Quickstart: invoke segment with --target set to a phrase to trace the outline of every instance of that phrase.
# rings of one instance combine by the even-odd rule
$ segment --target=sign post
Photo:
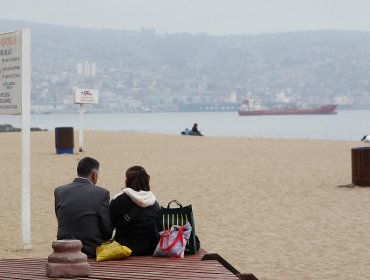
[[[84,109],[83,105],[86,104],[97,104],[98,102],[98,90],[88,89],[76,89],[75,94],[75,103],[80,105],[79,111],[80,115],[80,119],[79,140],[79,151],[82,152],[83,150],[83,140],[84,120]]]
[[[82,152],[83,150],[83,138],[84,122],[84,110],[83,103],[80,103],[79,111],[80,115],[80,121],[79,138],[79,152]]]
[[[16,31],[0,33],[0,114],[21,115],[22,121],[22,197],[21,201],[22,223],[22,230],[23,246],[24,250],[28,250],[32,249],[31,234],[30,180],[30,105],[31,83],[31,77],[30,73],[31,69],[31,33],[29,29],[24,29]]]

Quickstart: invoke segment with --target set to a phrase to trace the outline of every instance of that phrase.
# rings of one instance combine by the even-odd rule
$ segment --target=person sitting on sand
[[[99,162],[93,158],[85,157],[79,161],[77,168],[77,173],[78,177],[71,183],[56,188],[54,192],[55,202],[55,211],[58,223],[57,240],[72,239],[77,239],[82,241],[82,252],[86,254],[89,258],[95,258],[96,254],[96,247],[108,240],[112,237],[113,228],[111,222],[109,208],[109,202],[110,198],[109,193],[106,189],[96,186],[99,170]]]
[[[150,177],[142,166],[132,166],[126,170],[125,188],[119,193],[114,196],[110,204],[110,212],[113,225],[116,231],[114,239],[122,245],[129,247],[132,251],[132,255],[152,255],[159,241],[158,221],[160,212],[160,207],[153,193],[151,192],[149,183]]]
[[[180,133],[183,135],[189,135],[190,131],[187,127],[185,130]]]
[[[197,125],[199,124],[195,123],[194,124],[190,133],[190,135],[192,135],[203,136],[200,131],[199,132]]]

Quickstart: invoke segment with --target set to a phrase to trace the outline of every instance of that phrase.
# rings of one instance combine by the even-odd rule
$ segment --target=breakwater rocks
[[[0,132],[17,132],[21,131],[21,128],[13,127],[12,125],[8,124],[0,124]],[[47,131],[47,129],[43,129],[36,127],[32,127],[31,126],[30,131]]]

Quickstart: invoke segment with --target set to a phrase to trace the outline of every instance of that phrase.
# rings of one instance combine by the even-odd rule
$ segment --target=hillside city
[[[328,104],[336,104],[343,109],[370,109],[370,32],[330,31],[310,31],[275,34],[212,36],[204,34],[157,34],[154,30],[124,31],[82,29],[7,20],[0,20],[0,32],[20,28],[30,28],[32,33],[32,80],[31,107],[32,113],[68,113],[78,111],[78,106],[74,102],[75,91],[79,89],[95,89],[99,91],[99,103],[87,106],[87,110],[93,112],[166,112],[189,111],[237,111],[242,100],[249,99],[262,106],[271,106],[275,104],[293,104],[301,106]]]

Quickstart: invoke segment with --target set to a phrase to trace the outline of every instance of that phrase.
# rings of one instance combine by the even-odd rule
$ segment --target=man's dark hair
[[[89,157],[85,157],[79,161],[77,168],[77,173],[79,177],[88,177],[93,171],[94,170],[99,170],[99,163],[98,161],[94,159]]]

